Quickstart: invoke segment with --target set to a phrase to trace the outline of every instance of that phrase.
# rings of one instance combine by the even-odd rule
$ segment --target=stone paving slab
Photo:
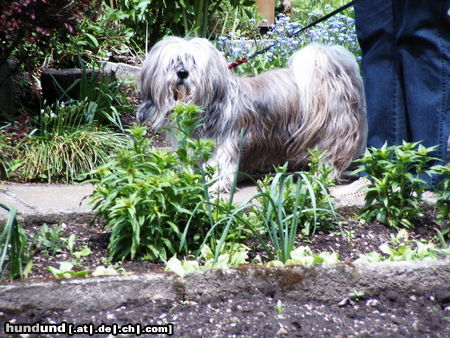
[[[26,223],[39,222],[55,223],[64,222],[75,219],[80,222],[90,222],[94,216],[91,209],[88,205],[88,196],[93,192],[93,186],[89,184],[76,185],[60,184],[28,184],[2,183],[0,186],[0,202],[8,206],[15,207],[18,211],[18,219]],[[4,222],[8,216],[8,212],[2,208],[0,211],[0,223]]]

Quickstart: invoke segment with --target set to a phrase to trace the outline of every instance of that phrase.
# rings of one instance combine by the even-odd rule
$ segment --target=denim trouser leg
[[[446,13],[450,5],[450,0],[362,0],[355,5],[356,25],[358,36],[363,53],[362,68],[366,93],[369,129],[368,146],[380,147],[386,142],[390,144],[401,144],[402,140],[411,141],[421,141],[427,147],[435,145],[440,146],[433,155],[447,162],[447,143],[450,126],[450,97],[449,93],[450,51],[450,16]]]

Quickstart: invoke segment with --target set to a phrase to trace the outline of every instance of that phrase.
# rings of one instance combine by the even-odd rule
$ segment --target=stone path
[[[4,204],[11,207],[15,207],[18,211],[18,219],[26,223],[41,222],[53,223],[66,222],[72,219],[76,219],[81,222],[88,222],[93,218],[93,214],[88,204],[88,196],[93,192],[93,186],[88,184],[80,185],[52,184],[30,184],[0,183],[0,204]],[[4,222],[8,216],[8,212],[2,208],[0,210],[0,223]]]
[[[57,223],[66,222],[75,219],[79,222],[88,223],[93,219],[94,215],[88,204],[89,197],[93,190],[93,186],[89,184],[72,185],[66,184],[24,184],[0,182],[0,203],[11,207],[15,207],[18,211],[18,219],[26,224],[35,223]],[[335,199],[336,206],[362,206],[364,203],[364,192],[358,192],[359,188],[368,183],[364,180],[359,180],[352,184],[338,185],[330,190]],[[256,193],[256,186],[252,185],[241,185],[234,196],[234,202],[239,204],[247,201],[252,194]],[[435,203],[435,199],[432,193],[426,192],[423,197],[424,201],[429,204]],[[4,223],[8,216],[8,212],[4,209],[0,207],[0,224]],[[228,195],[224,194],[222,198],[228,198]]]
[[[18,219],[25,223],[38,223],[42,222],[53,223],[57,223],[66,222],[75,219],[79,222],[89,222],[93,219],[94,215],[88,204],[89,196],[93,190],[93,186],[89,184],[72,185],[66,184],[32,184],[0,183],[0,204],[4,204],[11,207],[15,207],[18,211]],[[234,196],[235,203],[240,203],[244,202],[252,195],[256,192],[256,186],[252,185],[242,185]],[[357,194],[343,199],[336,199],[338,205],[363,205],[363,194]],[[333,192],[339,195],[346,194],[350,187],[347,185],[342,185],[334,188]],[[0,224],[5,222],[8,216],[8,212],[0,207]],[[222,197],[228,198],[227,194]]]

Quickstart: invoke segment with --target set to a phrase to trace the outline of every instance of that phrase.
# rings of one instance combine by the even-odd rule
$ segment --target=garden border
[[[78,279],[43,281],[17,282],[12,284],[0,285],[0,308],[7,311],[20,311],[27,308],[54,310],[81,307],[87,310],[105,310],[137,302],[165,300],[205,302],[225,299],[238,294],[243,297],[261,294],[269,297],[280,296],[298,300],[339,302],[346,299],[353,292],[362,292],[365,297],[375,296],[382,291],[389,289],[413,295],[423,295],[432,296],[434,289],[450,285],[450,260],[433,261],[383,262],[379,263],[276,267],[269,268],[252,266],[221,270],[195,271],[181,278],[170,272],[161,272],[116,276],[108,276]]]

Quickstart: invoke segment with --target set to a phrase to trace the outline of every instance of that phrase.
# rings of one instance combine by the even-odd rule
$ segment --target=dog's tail
[[[322,150],[326,150],[326,160],[338,171],[334,174],[339,177],[341,173],[362,150],[365,146],[367,128],[364,93],[362,80],[355,57],[343,47],[313,44],[302,49],[292,56],[290,67],[294,74],[299,91],[300,99],[300,108],[302,115],[301,125],[291,139],[290,148],[303,151],[316,145]]]

